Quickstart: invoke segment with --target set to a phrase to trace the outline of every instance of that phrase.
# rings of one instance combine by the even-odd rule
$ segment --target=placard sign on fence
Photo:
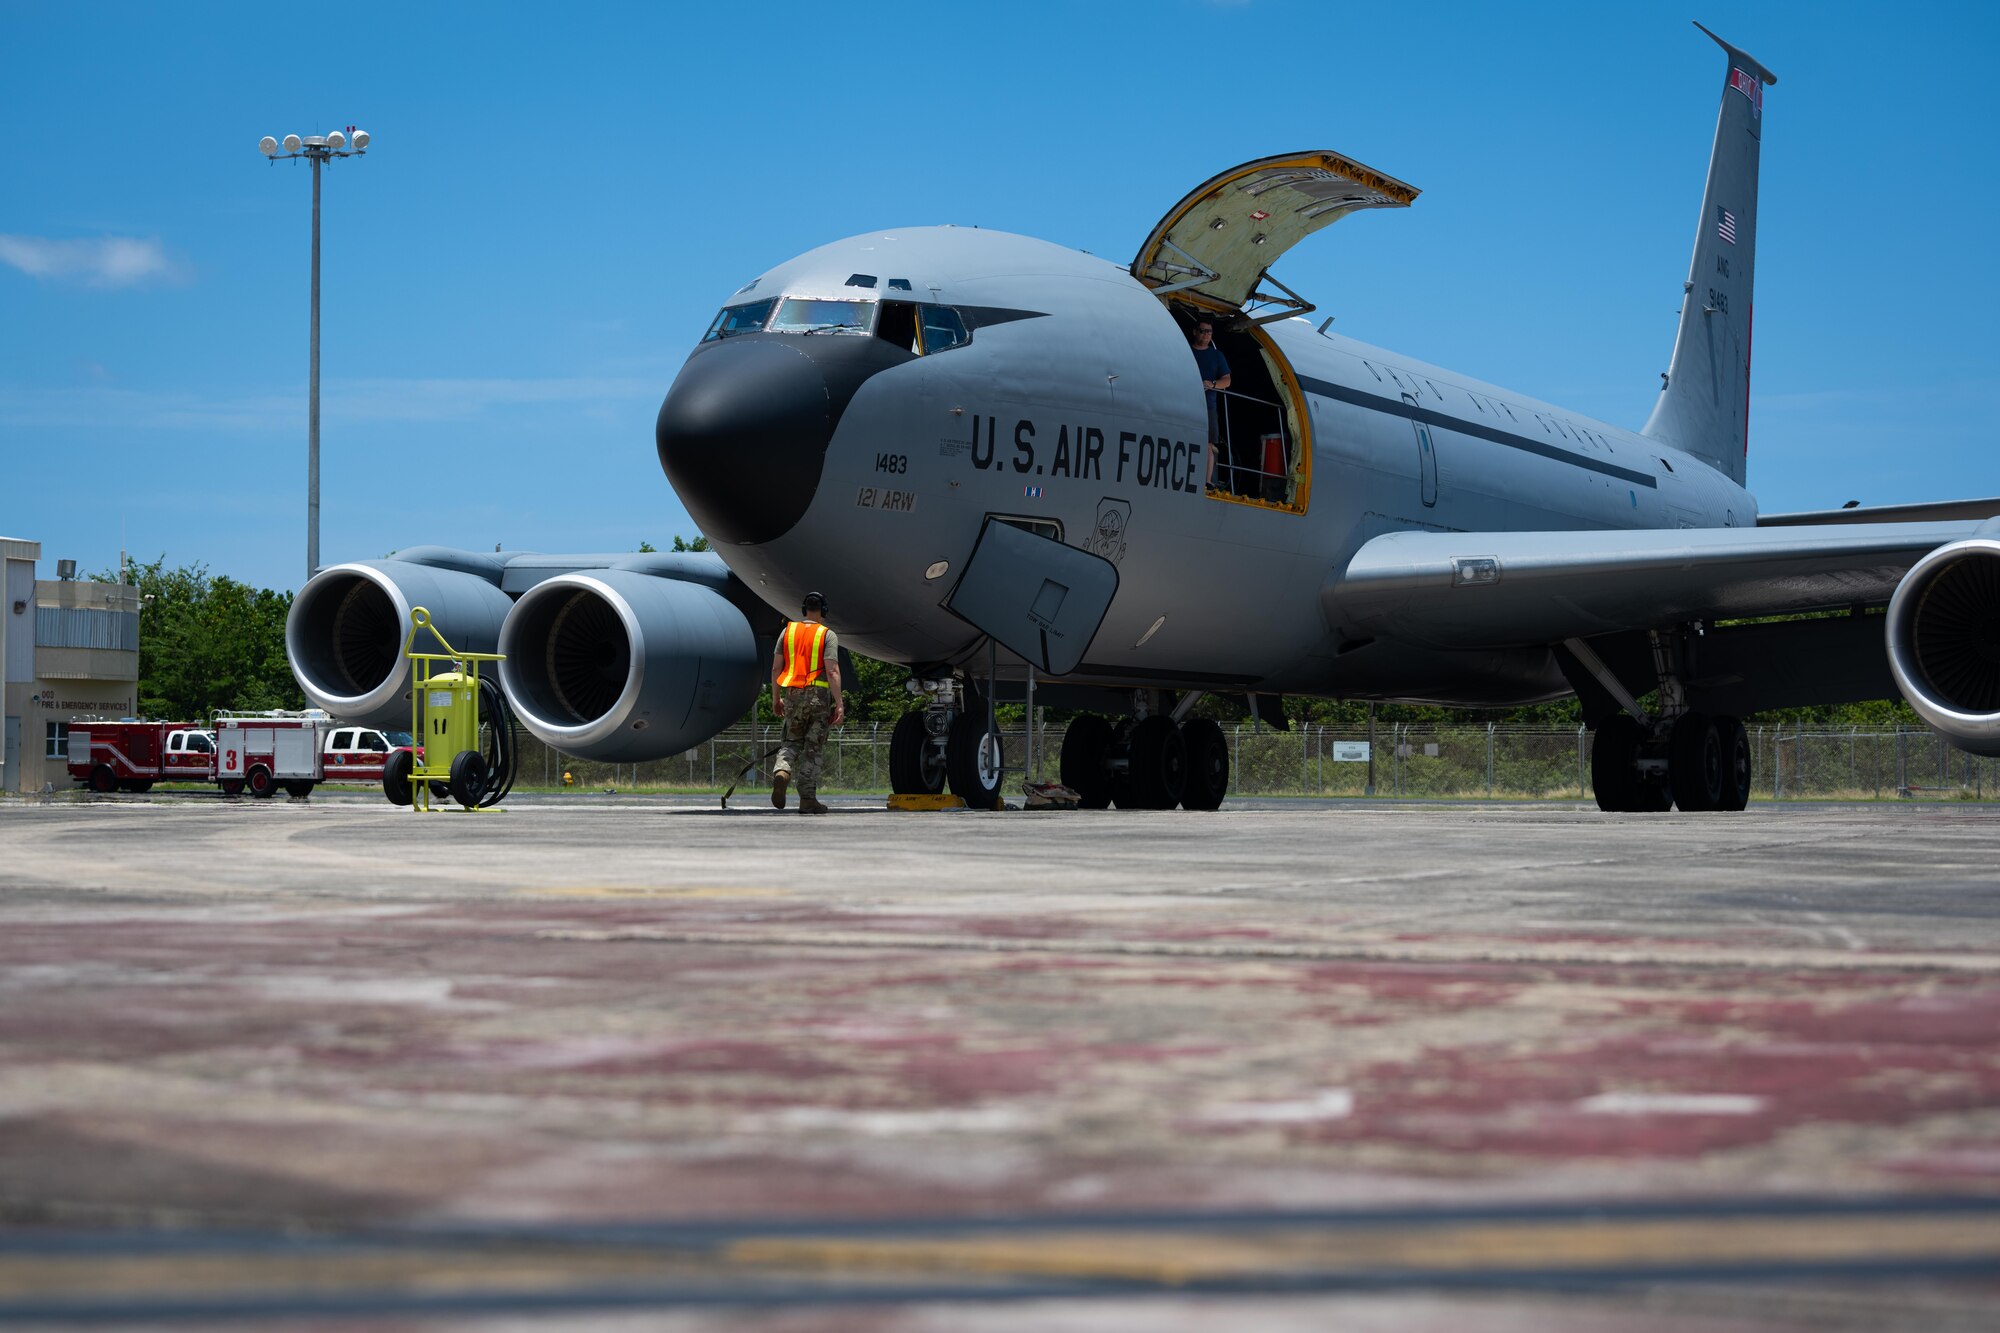
[[[1367,763],[1370,756],[1370,743],[1366,741],[1336,741],[1331,744],[1331,758],[1336,762]]]

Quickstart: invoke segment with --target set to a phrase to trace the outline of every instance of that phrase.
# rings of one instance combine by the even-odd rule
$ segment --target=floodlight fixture
[[[313,168],[308,457],[307,537],[307,578],[319,570],[319,339],[321,166],[332,158],[363,155],[371,139],[367,133],[351,126],[322,135],[286,134],[281,144],[268,134],[259,141],[259,150],[272,162],[282,159],[277,150],[282,146],[284,159],[306,158]]]

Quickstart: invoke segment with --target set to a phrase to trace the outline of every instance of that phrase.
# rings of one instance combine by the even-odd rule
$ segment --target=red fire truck
[[[123,720],[115,722],[81,722],[72,724],[68,734],[68,770],[75,780],[102,794],[118,790],[145,792],[160,780],[213,781],[215,733],[191,723]]]
[[[222,713],[216,724],[215,778],[226,795],[246,790],[260,798],[272,795],[280,783],[291,796],[305,798],[322,777],[321,748],[330,723],[323,713],[312,711],[301,713]]]
[[[322,714],[278,713],[270,714],[224,714],[210,730],[186,723],[135,721],[76,723],[69,730],[69,773],[96,792],[149,790],[156,781],[179,780],[217,783],[225,794],[270,797],[281,786],[294,797],[307,796],[322,777],[322,741],[332,724]]]

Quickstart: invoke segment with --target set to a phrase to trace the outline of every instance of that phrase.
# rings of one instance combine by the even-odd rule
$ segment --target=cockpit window
[[[812,299],[808,298],[784,298],[769,325],[773,332],[866,334],[871,330],[875,312],[875,302]]]
[[[775,303],[774,298],[760,301],[723,307],[703,337],[704,342],[756,331],[762,328]]]
[[[920,308],[921,351],[927,356],[962,345],[970,339],[959,312],[950,306],[924,305]]]
[[[952,307],[899,301],[882,301],[875,329],[876,337],[919,355],[933,355],[968,343],[972,337],[960,312]]]

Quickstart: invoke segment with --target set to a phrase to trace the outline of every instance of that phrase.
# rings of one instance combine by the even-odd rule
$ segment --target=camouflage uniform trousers
[[[773,775],[790,775],[803,799],[816,795],[822,762],[822,752],[828,735],[832,708],[831,691],[822,685],[785,688],[782,742]]]

